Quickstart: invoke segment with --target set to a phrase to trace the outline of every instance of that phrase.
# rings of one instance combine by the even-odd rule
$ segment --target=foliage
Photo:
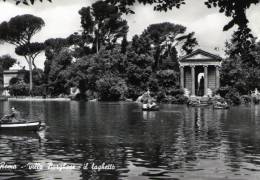
[[[18,77],[14,77],[10,79],[9,84],[9,85],[13,85],[18,83],[20,80]]]
[[[246,27],[248,22],[248,20],[246,16],[246,9],[248,9],[251,5],[259,3],[259,0],[216,0],[208,0],[208,1],[204,3],[206,4],[208,8],[215,7],[219,7],[219,11],[220,13],[224,13],[227,17],[232,17],[232,19],[223,29],[223,30],[227,30],[231,28],[235,25],[237,25],[241,28]]]
[[[18,5],[22,3],[22,4],[26,5],[30,5],[31,4],[32,5],[37,1],[43,2],[43,0],[11,0],[14,1],[16,5]],[[44,1],[52,2],[52,0],[46,0]],[[5,1],[7,0],[2,0]]]
[[[31,43],[19,46],[15,48],[16,55],[17,54],[21,56],[29,56],[31,60],[31,62],[35,70],[37,68],[35,64],[35,60],[36,58],[45,48],[44,44],[42,43],[34,42],[36,43]]]
[[[246,49],[243,49],[243,53],[236,53],[236,55],[232,54],[232,52],[236,50],[236,47],[232,46],[232,43],[228,43],[227,46],[227,54],[229,57],[222,62],[221,73],[221,82],[222,86],[229,86],[235,88],[242,94],[247,94],[252,90],[256,88],[260,88],[260,54],[260,44],[258,43],[254,43],[254,47],[250,48],[250,50]]]
[[[14,57],[13,59],[10,55],[2,55],[4,56],[0,56],[0,63],[2,63],[3,69],[3,70],[7,70],[14,65],[17,61]]]
[[[224,26],[223,30],[227,30],[232,28],[235,24],[242,28],[247,26],[248,20],[246,16],[246,10],[250,8],[252,5],[260,3],[259,2],[259,0],[208,0],[204,2],[207,7],[210,8],[215,7],[215,8],[219,7],[219,12],[225,14],[225,16],[230,17],[232,18],[230,22],[226,25]],[[180,8],[181,5],[185,4],[185,0],[128,0],[124,1],[120,0],[107,0],[105,1],[115,6],[117,6],[120,11],[126,13],[134,13],[134,11],[128,6],[133,6],[137,2],[145,5],[146,4],[150,4],[154,5],[154,10],[161,11],[173,10],[173,7]],[[12,0],[19,4],[22,2],[27,5],[29,4],[27,0]],[[33,4],[35,0],[30,0],[31,4]],[[42,0],[38,1],[42,2]],[[47,0],[50,1],[51,3],[51,0]]]
[[[148,88],[149,79],[152,73],[152,66],[154,62],[154,61],[151,55],[147,54],[138,54],[132,50],[130,50],[127,54],[126,56],[127,60],[126,74],[127,78],[127,83],[133,85],[133,86],[137,86],[144,90]]]
[[[29,85],[24,82],[24,81],[21,80],[17,82],[18,83],[13,84],[8,87],[9,93],[12,96],[28,96],[30,95],[29,90]]]
[[[181,5],[184,4],[185,4],[185,0],[129,0],[125,1],[117,0],[107,0],[105,1],[112,3],[110,4],[114,4],[119,7],[119,8],[122,12],[129,13],[135,13],[129,7],[129,6],[133,6],[136,2],[138,2],[145,5],[146,4],[154,4],[154,10],[161,11],[173,10],[172,9],[173,7],[180,8]]]
[[[91,7],[84,7],[78,12],[81,16],[81,25],[83,29],[83,37],[86,41],[87,43],[92,44],[95,49],[96,53],[97,51],[98,53],[102,46],[106,45],[108,47],[112,47],[116,43],[118,38],[122,38],[126,36],[128,29],[127,21],[121,18],[122,14],[122,13],[119,12],[117,7],[113,5],[107,3],[103,1],[98,1],[94,3],[93,3]]]
[[[169,57],[173,48],[177,48],[177,46],[179,46],[181,50],[186,51],[184,52],[189,53],[192,51],[193,47],[197,45],[197,41],[194,37],[194,33],[186,33],[186,27],[180,25],[167,22],[162,23],[154,24],[148,26],[144,31],[141,36],[142,37],[147,37],[150,41],[151,45],[156,49],[156,53],[158,53],[159,54],[155,54],[156,60],[157,61],[161,60],[163,58]]]
[[[224,86],[226,87],[221,87],[218,91],[217,89],[217,94],[221,95],[220,96],[225,98],[229,103],[237,105],[241,104],[241,100],[239,91],[235,88],[228,86]]]
[[[5,21],[0,24],[0,40],[7,42],[16,46],[19,46],[24,45],[30,43],[30,41],[33,35],[40,31],[41,29],[44,25],[44,21],[39,17],[34,16],[29,14],[24,14],[26,15],[19,15],[12,18],[7,22]]]
[[[101,101],[114,101],[123,100],[124,98],[124,96],[128,89],[127,88],[126,82],[122,79],[117,77],[109,76],[104,76],[96,82],[96,84],[98,91],[99,96]]]
[[[127,40],[126,36],[124,36],[122,41],[121,44],[121,53],[124,54],[126,53],[128,44],[129,44]]]
[[[2,41],[15,45],[17,49],[16,50],[17,53],[24,56],[29,66],[30,78],[30,89],[31,91],[33,86],[32,73],[32,65],[34,65],[35,67],[34,61],[36,57],[43,48],[41,44],[35,43],[31,44],[31,39],[33,35],[34,35],[41,30],[41,29],[45,24],[42,18],[34,16],[29,14],[24,14],[26,15],[19,15],[12,18],[7,22],[5,21],[0,24],[0,41]]]
[[[48,83],[47,88],[48,86],[48,91],[50,94],[55,96],[61,94],[68,94],[70,85],[68,80],[70,76],[71,72],[71,66],[70,68],[72,61],[72,57],[68,49],[64,49],[54,58],[50,66],[50,70],[47,79],[48,79]]]
[[[32,72],[33,79],[33,83],[35,86],[39,86],[44,84],[45,83],[45,79],[43,70],[41,69],[33,69]],[[29,81],[29,72],[27,71],[25,71],[23,79],[25,83],[29,83],[30,79]]]
[[[173,70],[167,69],[169,70],[161,70],[156,73],[156,76],[158,80],[159,84],[159,86],[166,88],[168,88],[173,87],[178,85],[178,83],[179,73],[178,73]]]
[[[244,104],[250,104],[251,102],[251,98],[252,100],[251,96],[247,95],[243,95],[242,94],[241,99]]]

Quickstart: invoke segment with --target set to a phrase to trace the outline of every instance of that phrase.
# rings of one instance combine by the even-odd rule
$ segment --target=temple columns
[[[208,66],[204,66],[204,96],[207,96],[208,94]]]
[[[219,68],[221,67],[217,66],[216,67],[216,89],[219,89],[220,87],[220,75]]]
[[[181,89],[184,89],[184,66],[180,66],[180,85]]]
[[[195,96],[195,66],[191,66],[192,82],[192,92],[191,96]]]

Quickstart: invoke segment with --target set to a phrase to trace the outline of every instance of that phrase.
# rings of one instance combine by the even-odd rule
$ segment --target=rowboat
[[[213,108],[216,109],[229,109],[229,106],[227,105],[213,105]]]
[[[39,131],[42,126],[42,125],[41,121],[36,121],[32,122],[33,121],[29,122],[0,122],[0,131],[7,131],[5,130],[11,131],[9,130],[16,131]]]
[[[151,107],[148,107],[144,108],[143,106],[142,110],[145,111],[159,111],[159,106],[155,106]]]

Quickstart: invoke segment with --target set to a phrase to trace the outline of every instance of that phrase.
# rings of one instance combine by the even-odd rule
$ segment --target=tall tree
[[[185,53],[189,53],[192,51],[193,47],[197,45],[197,41],[195,37],[193,32],[189,33],[186,32],[186,27],[180,25],[167,22],[164,23],[152,24],[141,34],[141,37],[144,37],[149,39],[150,40],[149,44],[154,48],[155,52],[154,54],[156,67],[159,67],[162,63],[163,59],[165,59],[171,56],[171,55],[175,55],[177,49],[184,52]]]
[[[35,63],[35,60],[38,55],[44,50],[45,50],[45,45],[43,43],[33,42],[35,43],[31,43],[23,45],[16,47],[15,51],[17,55],[23,56],[27,59],[29,60],[27,61],[31,61],[32,65],[35,68],[33,69],[37,69],[37,67]]]
[[[113,5],[107,3],[103,1],[97,1],[90,7],[84,7],[78,12],[81,16],[81,25],[83,29],[83,36],[86,41],[86,43],[88,43],[92,44],[94,49],[98,53],[102,46],[106,45],[107,46],[111,47],[116,43],[119,38],[123,38],[127,33],[129,28],[127,24],[127,21],[122,19],[122,13],[120,13],[117,7]]]
[[[41,29],[45,24],[42,18],[34,16],[29,14],[24,14],[26,15],[19,15],[12,18],[11,18],[9,22],[3,21],[0,25],[0,40],[15,45],[17,49],[19,46],[19,50],[16,52],[20,52],[25,58],[29,66],[30,76],[30,90],[32,90],[33,83],[32,78],[32,64],[34,60],[33,59],[34,56],[31,54],[37,54],[35,50],[40,50],[31,44],[31,40],[33,36],[34,35],[41,30]],[[21,49],[26,50],[27,53],[23,53],[20,51]]]

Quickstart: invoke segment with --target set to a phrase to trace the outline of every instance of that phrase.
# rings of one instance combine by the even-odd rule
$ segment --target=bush
[[[241,104],[242,100],[242,97],[241,99],[239,91],[235,88],[228,86],[223,87],[219,88],[216,92],[218,94],[222,97],[223,97],[231,104],[237,105]]]
[[[165,96],[164,100],[163,98],[162,101],[164,103],[168,103],[173,104],[177,103],[177,99],[174,97],[170,95],[169,96]]]
[[[241,96],[242,101],[244,104],[248,104],[251,103],[251,96],[247,95],[242,95],[244,96]]]
[[[188,97],[184,96],[179,94],[179,95],[176,96],[178,104],[187,104],[189,99]]]
[[[157,102],[162,102],[166,97],[165,92],[161,90],[157,93]]]
[[[225,100],[226,99],[233,104],[237,105],[241,104],[241,100],[239,92],[234,88],[231,88],[225,96]]]
[[[98,93],[101,101],[117,101],[121,100],[125,97],[125,93],[126,93],[128,88],[127,87],[126,83],[123,79],[116,77],[106,77],[104,76],[103,78],[99,79],[96,83]]]
[[[225,87],[220,87],[216,92],[217,95],[218,93],[221,97],[225,97],[228,92],[230,91],[231,87],[229,86],[223,86]]]
[[[184,94],[184,90],[182,89],[170,88],[172,89],[168,90],[168,94],[174,96],[183,95]]]
[[[256,97],[252,97],[254,98],[252,100],[254,104],[259,104],[260,103],[260,99]]]
[[[8,87],[9,93],[12,96],[29,96],[29,85],[23,82],[18,82],[18,83],[11,85]]]
[[[31,92],[31,95],[34,96],[45,96],[46,95],[44,86],[33,86],[33,88]]]

